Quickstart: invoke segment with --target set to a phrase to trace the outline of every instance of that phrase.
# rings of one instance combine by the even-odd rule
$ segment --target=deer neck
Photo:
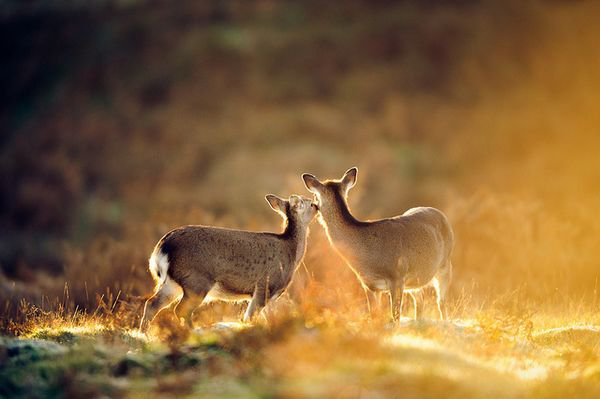
[[[333,203],[328,206],[322,207],[320,211],[319,220],[324,227],[331,243],[335,245],[340,244],[352,237],[355,227],[361,223],[352,215],[345,199],[341,193],[336,193],[334,199]]]
[[[283,234],[280,236],[289,243],[292,252],[292,256],[294,265],[298,264],[304,255],[306,249],[306,245],[308,232],[308,226],[305,224],[298,221],[293,217],[287,217],[286,224]]]

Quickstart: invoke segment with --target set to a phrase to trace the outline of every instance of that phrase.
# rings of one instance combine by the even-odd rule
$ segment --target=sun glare
[[[414,350],[413,356],[419,356],[432,362],[434,369],[440,365],[445,364],[438,372],[454,379],[461,379],[473,373],[482,372],[494,372],[500,375],[511,375],[523,381],[532,381],[544,379],[548,376],[551,364],[535,360],[531,356],[516,349],[511,350],[512,356],[506,356],[504,351],[497,349],[487,349],[478,347],[478,351],[482,351],[482,355],[473,354],[465,351],[463,347],[452,342],[444,342],[452,335],[454,340],[458,338],[467,339],[476,339],[481,337],[481,329],[474,320],[458,320],[450,324],[453,330],[451,334],[444,333],[444,329],[448,330],[448,324],[441,329],[436,331],[437,339],[424,337],[410,333],[396,333],[386,338],[385,343],[391,347],[406,350]],[[453,359],[451,363],[456,366],[448,370],[446,364],[449,359]],[[512,346],[518,348],[519,343],[516,339]]]
[[[30,338],[33,337],[37,337],[45,335],[51,335],[70,334],[78,336],[91,336],[100,334],[112,330],[104,324],[91,321],[87,322],[82,324],[72,325],[66,323],[56,326],[45,326],[35,327],[26,337]]]

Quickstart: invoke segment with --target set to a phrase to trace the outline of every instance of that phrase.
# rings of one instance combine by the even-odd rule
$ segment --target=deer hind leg
[[[208,293],[214,284],[208,279],[196,276],[193,281],[185,281],[183,289],[183,295],[181,301],[176,306],[174,310],[177,317],[191,329],[193,329],[193,314],[200,306]]]
[[[414,308],[414,320],[418,320],[422,319],[423,313],[423,306],[424,300],[423,291],[424,290],[420,289],[418,290],[410,291],[409,294],[411,297],[413,302]]]
[[[196,291],[196,292],[189,290],[184,290],[184,294],[182,300],[179,302],[174,310],[177,317],[182,324],[186,324],[188,328],[193,329],[193,315],[195,311],[199,308],[207,294],[209,290]]]
[[[436,294],[436,299],[441,320],[447,320],[447,314],[446,295],[452,279],[452,263],[448,260],[444,266],[440,270],[432,280],[432,284],[435,290]]]
[[[381,299],[382,291],[373,291],[366,287],[364,287],[364,290],[367,302],[367,309],[368,313],[372,318],[376,315],[381,311]]]
[[[144,306],[144,309],[140,324],[140,330],[145,333],[151,321],[155,318],[158,313],[172,304],[181,298],[182,290],[181,286],[170,278],[167,278],[164,283],[157,288],[155,292],[146,302]]]

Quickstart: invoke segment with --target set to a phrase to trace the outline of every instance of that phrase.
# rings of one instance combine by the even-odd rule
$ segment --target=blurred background
[[[600,50],[600,3],[593,1],[517,1],[461,0],[324,2],[320,1],[187,1],[169,2],[133,0],[75,1],[7,1],[0,2],[0,302],[3,315],[14,314],[22,300],[38,305],[57,297],[90,312],[102,296],[131,301],[153,289],[146,261],[157,240],[170,229],[183,224],[211,224],[235,228],[277,231],[282,221],[263,200],[266,193],[308,195],[299,176],[307,171],[321,178],[339,178],[350,166],[359,166],[358,185],[350,192],[349,204],[357,217],[365,219],[397,215],[416,205],[436,206],[447,213],[456,231],[455,278],[451,293],[454,303],[468,302],[476,308],[506,298],[521,298],[534,309],[568,305],[597,308],[600,261],[600,156]],[[307,255],[290,292],[299,304],[337,311],[360,306],[364,300],[354,277],[329,247],[320,225],[313,223]]]

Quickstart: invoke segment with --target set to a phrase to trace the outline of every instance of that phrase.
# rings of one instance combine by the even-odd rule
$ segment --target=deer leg
[[[404,286],[404,278],[402,280],[391,282],[387,285],[390,287],[390,301],[391,313],[392,321],[399,322],[400,318],[403,298]]]
[[[267,299],[267,295],[266,288],[264,283],[258,283],[255,287],[253,295],[251,300],[249,304],[243,317],[243,322],[249,322],[257,312],[259,312],[266,305]]]
[[[423,304],[424,300],[423,295],[423,291],[421,288],[420,290],[408,292],[411,297],[413,301],[414,309],[414,319],[419,321],[422,317],[423,309]]]
[[[377,314],[381,309],[381,291],[373,291],[365,287],[364,290],[367,301],[367,309],[368,313],[371,317]]]
[[[144,309],[140,324],[140,329],[143,333],[146,331],[151,321],[155,318],[158,313],[169,306],[180,298],[181,296],[182,287],[170,278],[167,278],[165,281],[147,301],[144,306]]]
[[[211,280],[202,276],[194,275],[193,279],[189,279],[183,283],[183,296],[181,301],[177,305],[174,310],[177,317],[191,329],[193,329],[193,313],[202,303],[204,299],[214,284]]]
[[[436,294],[436,300],[441,320],[447,320],[447,314],[446,295],[450,284],[452,279],[452,265],[450,261],[447,261],[445,266],[438,272],[432,281],[432,284],[435,290]]]
[[[188,328],[193,329],[193,314],[199,307],[201,305],[209,290],[205,290],[193,292],[189,290],[184,289],[184,294],[182,300],[175,306],[174,312],[181,322],[187,324]]]

